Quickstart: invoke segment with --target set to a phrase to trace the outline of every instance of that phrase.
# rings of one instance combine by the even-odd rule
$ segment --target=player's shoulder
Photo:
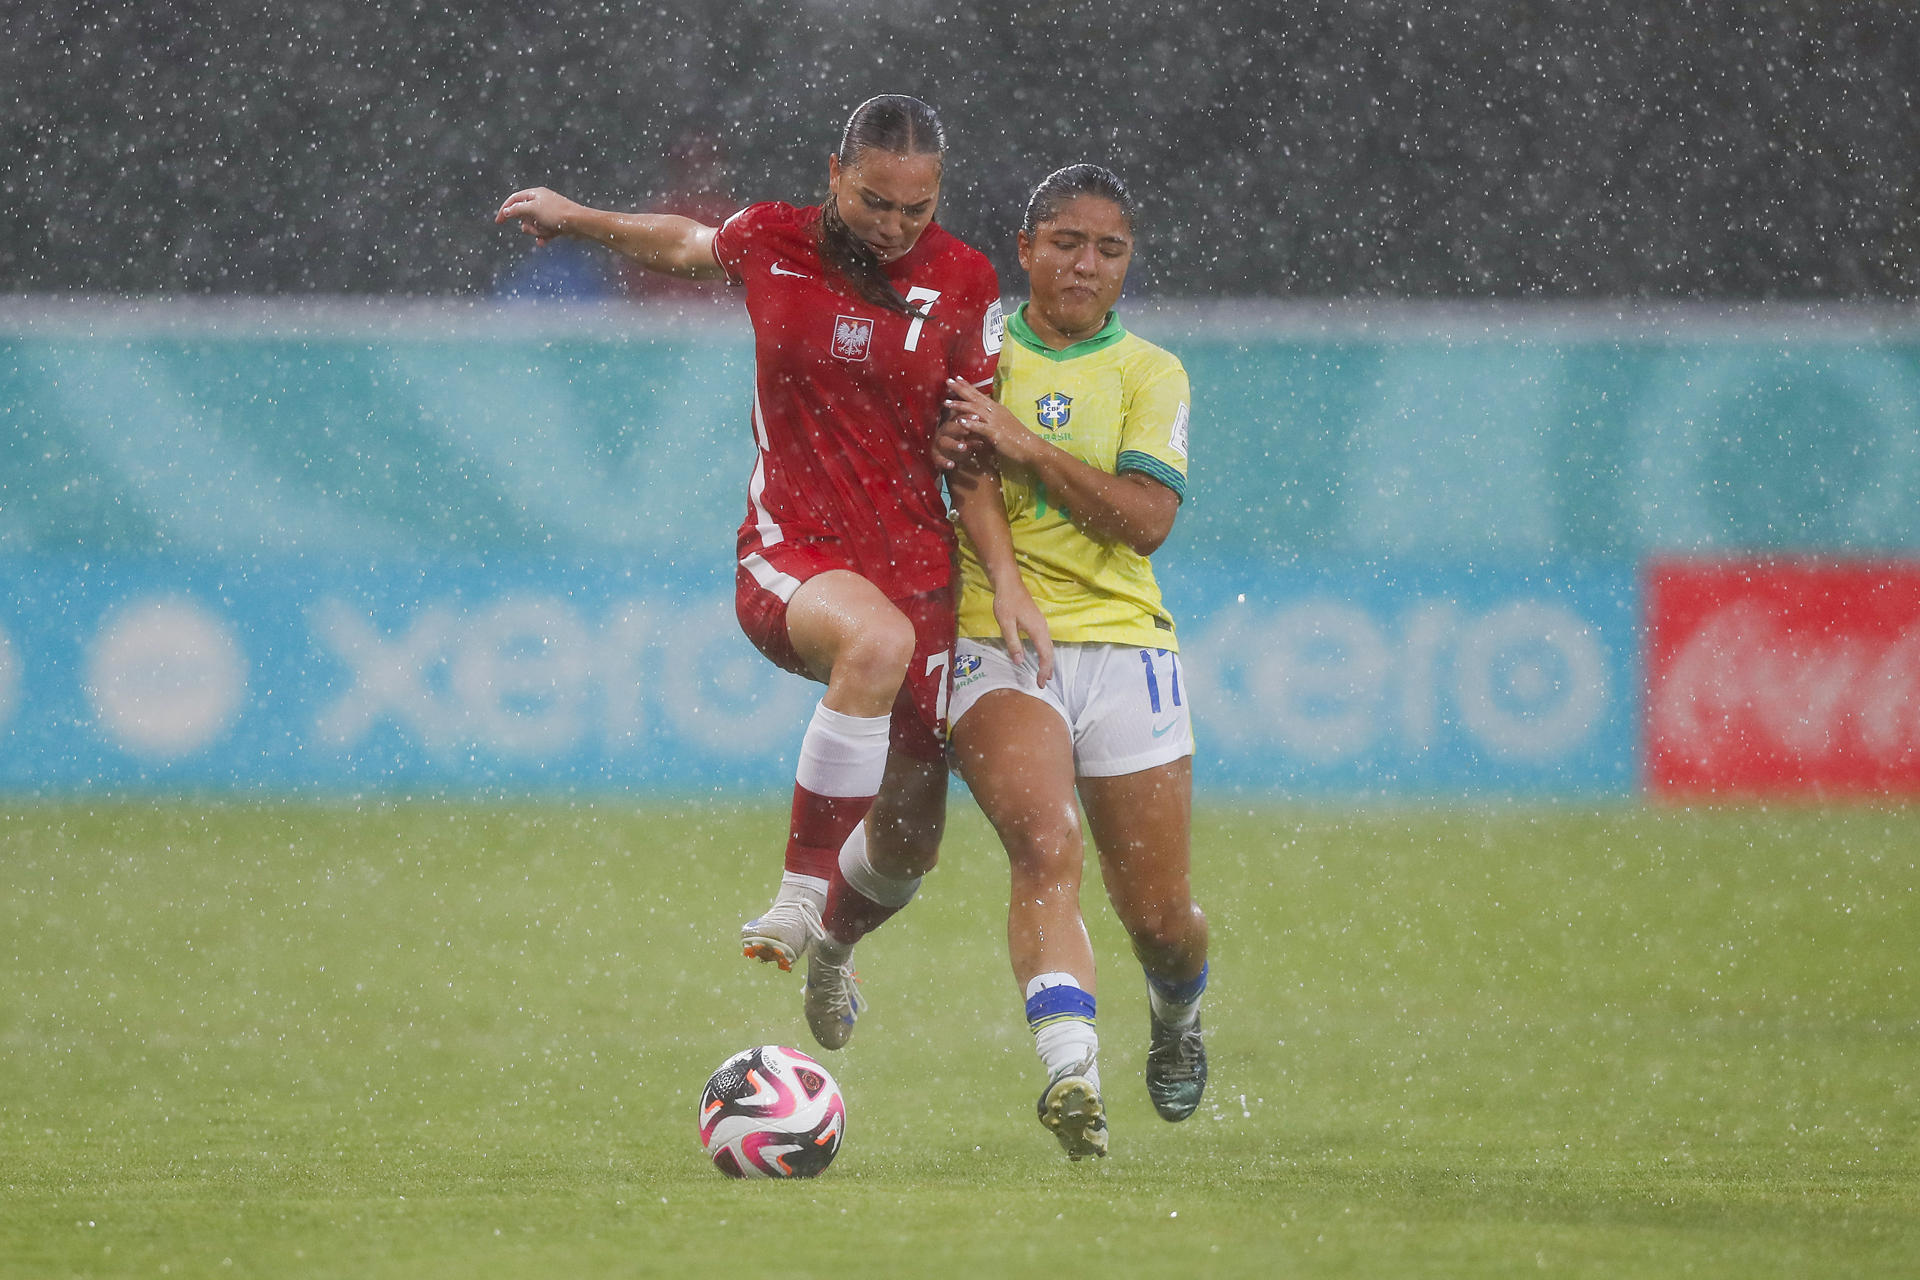
[[[1142,337],[1129,328],[1115,348],[1115,353],[1131,378],[1143,382],[1167,376],[1187,376],[1184,366],[1179,357],[1167,349]]]
[[[1024,342],[1015,339],[1012,333],[1012,324],[1008,322],[1008,336],[1001,352],[1000,368],[1008,377],[1035,375],[1053,366],[1046,358],[1033,350]]]
[[[778,201],[762,201],[748,204],[727,217],[722,224],[722,229],[734,234],[761,234],[787,232],[809,232],[820,213],[818,206],[798,206]]]
[[[977,282],[997,299],[998,293],[997,273],[985,254],[935,221],[921,234],[926,243],[927,260],[943,271]]]
[[[1160,367],[1179,367],[1181,363],[1178,357],[1168,349],[1144,337],[1123,322],[1124,333],[1116,347],[1116,352],[1128,360],[1145,366]]]

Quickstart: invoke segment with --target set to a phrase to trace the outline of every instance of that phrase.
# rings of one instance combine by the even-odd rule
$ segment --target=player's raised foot
[[[1183,1121],[1195,1111],[1204,1092],[1208,1073],[1207,1059],[1198,1014],[1187,1027],[1171,1026],[1150,1013],[1150,1039],[1145,1074],[1147,1089],[1155,1109],[1162,1118],[1171,1122]]]
[[[825,1049],[839,1050],[851,1039],[856,1021],[868,1005],[858,989],[858,980],[852,962],[852,946],[844,946],[822,936],[817,941],[809,957],[804,998],[804,1011],[809,1028],[817,1043]]]
[[[741,926],[742,954],[748,958],[777,964],[782,971],[790,971],[823,932],[819,907],[808,898],[783,895],[758,917]]]
[[[1105,1157],[1108,1152],[1108,1136],[1103,1104],[1098,1087],[1090,1076],[1094,1062],[1091,1058],[1054,1074],[1038,1102],[1039,1119],[1056,1137],[1070,1160],[1078,1161],[1091,1157]]]

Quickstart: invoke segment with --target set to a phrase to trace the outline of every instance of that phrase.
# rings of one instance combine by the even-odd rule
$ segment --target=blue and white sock
[[[1036,1051],[1051,1076],[1087,1063],[1086,1075],[1096,1090],[1100,1087],[1097,1064],[1098,1037],[1095,1025],[1096,1004],[1094,995],[1083,989],[1072,975],[1062,972],[1039,974],[1027,984],[1025,1005],[1028,1022],[1035,1038]]]
[[[1175,1027],[1188,1027],[1197,1017],[1201,998],[1206,988],[1208,979],[1208,966],[1204,962],[1202,969],[1195,978],[1185,981],[1170,981],[1159,978],[1150,972],[1146,974],[1150,1004],[1154,1016],[1163,1023]]]

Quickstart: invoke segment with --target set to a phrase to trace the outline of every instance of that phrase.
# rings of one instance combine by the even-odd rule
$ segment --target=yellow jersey
[[[995,382],[996,398],[1030,429],[1085,463],[1110,473],[1141,472],[1185,498],[1190,395],[1189,378],[1177,357],[1125,330],[1114,312],[1098,334],[1059,352],[1044,345],[1028,326],[1025,304],[1009,318]],[[1100,541],[1082,531],[1036,479],[1001,477],[1018,566],[1056,641],[1123,644],[1178,651],[1173,626],[1147,558],[1121,543]],[[976,551],[960,531],[961,583],[958,635],[998,639],[989,585]]]

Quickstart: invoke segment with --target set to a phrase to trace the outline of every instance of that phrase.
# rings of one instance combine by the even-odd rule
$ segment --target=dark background
[[[1503,0],[1214,5],[969,3],[600,4],[568,8],[520,2],[376,5],[325,1],[296,8],[228,3],[52,6],[11,14],[0,56],[0,177],[13,227],[0,242],[0,290],[96,294],[289,293],[467,294],[489,292],[525,251],[489,214],[512,188],[544,182],[591,204],[644,208],[675,184],[663,157],[691,136],[716,138],[737,197],[816,200],[846,112],[874,92],[914,92],[942,109],[951,141],[942,219],[1012,270],[1008,239],[1029,185],[1056,165],[1087,158],[1117,167],[1143,196],[1145,245],[1134,292],[1193,297],[1481,297],[1866,300],[1920,293],[1920,18],[1910,3],[1547,4]]]

